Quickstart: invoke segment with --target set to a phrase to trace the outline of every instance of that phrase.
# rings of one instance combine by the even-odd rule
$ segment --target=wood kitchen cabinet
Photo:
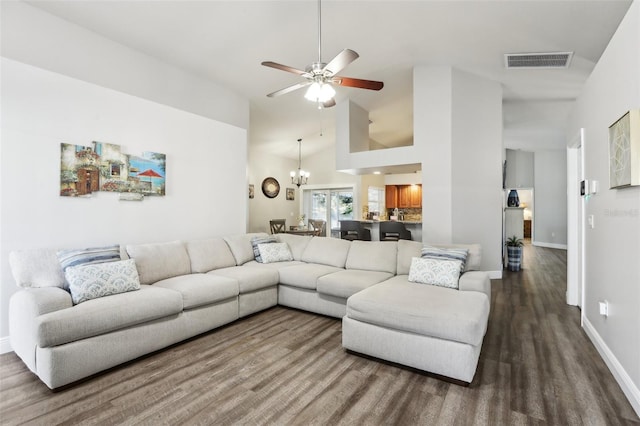
[[[397,187],[398,189],[398,208],[422,208],[422,192],[421,185],[402,185]]]
[[[385,207],[389,209],[398,208],[398,187],[395,185],[386,185],[385,190]]]

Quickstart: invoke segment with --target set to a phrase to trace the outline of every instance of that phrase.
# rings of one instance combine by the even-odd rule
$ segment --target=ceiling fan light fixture
[[[313,82],[305,94],[305,98],[310,101],[319,103],[323,103],[328,101],[334,97],[336,93],[332,86],[329,84],[318,82]]]

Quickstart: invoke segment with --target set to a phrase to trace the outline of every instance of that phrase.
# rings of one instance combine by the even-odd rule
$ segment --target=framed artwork
[[[253,199],[255,195],[254,185],[253,184],[249,184],[249,190],[248,195],[249,193],[249,199]]]
[[[286,200],[290,200],[291,201],[295,200],[295,192],[294,188],[286,188]]]
[[[609,159],[610,189],[621,188],[640,185],[640,110],[630,110],[609,127]]]

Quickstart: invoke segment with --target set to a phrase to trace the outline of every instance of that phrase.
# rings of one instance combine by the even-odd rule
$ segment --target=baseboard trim
[[[567,244],[562,244],[550,243],[534,241],[533,240],[532,245],[541,247],[559,249],[567,250],[568,247]]]
[[[630,377],[596,330],[585,316],[583,319],[583,328],[603,359],[616,380],[638,416],[640,416],[640,389],[635,385]]]
[[[13,351],[13,350],[10,343],[10,338],[7,336],[0,338],[0,354],[3,354],[8,353]]]

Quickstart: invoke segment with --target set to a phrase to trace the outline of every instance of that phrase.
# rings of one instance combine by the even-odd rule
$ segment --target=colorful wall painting
[[[89,196],[95,191],[100,191],[165,196],[166,154],[151,152],[144,152],[141,157],[123,154],[119,145],[97,142],[93,142],[91,146],[85,146],[61,143],[60,196]]]

